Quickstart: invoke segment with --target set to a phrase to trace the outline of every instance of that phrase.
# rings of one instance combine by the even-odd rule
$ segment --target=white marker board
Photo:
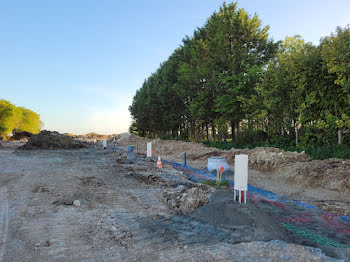
[[[147,145],[147,157],[152,157],[152,142],[148,142]]]
[[[235,190],[246,191],[248,190],[248,155],[242,154],[240,155],[236,155],[235,157],[235,161],[234,180],[234,188]]]

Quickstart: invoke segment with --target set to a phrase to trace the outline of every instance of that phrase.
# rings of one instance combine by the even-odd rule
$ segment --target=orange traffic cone
[[[162,165],[161,158],[162,157],[158,156],[157,166],[158,168],[162,168]]]

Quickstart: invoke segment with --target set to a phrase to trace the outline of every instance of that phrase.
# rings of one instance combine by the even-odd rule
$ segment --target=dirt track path
[[[173,174],[174,170],[167,168],[160,171],[155,168],[154,161],[144,160],[137,164],[132,164],[122,160],[116,162],[119,156],[115,153],[98,149],[29,151],[14,151],[16,145],[11,144],[0,150],[0,261],[131,261],[243,261],[261,261],[261,257],[275,261],[292,261],[304,258],[321,260],[321,255],[306,248],[280,242],[252,242],[245,244],[230,244],[226,241],[222,242],[222,237],[226,235],[232,243],[237,243],[226,228],[216,228],[182,216],[175,215],[165,204],[160,196],[165,188],[161,183],[148,184],[139,179],[150,174]],[[72,205],[74,200],[81,200],[81,207]],[[290,254],[285,258],[280,254]]]

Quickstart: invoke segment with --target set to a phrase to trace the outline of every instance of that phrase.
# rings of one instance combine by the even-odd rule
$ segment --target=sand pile
[[[21,149],[25,150],[42,149],[75,149],[84,148],[88,147],[88,146],[80,141],[73,140],[71,137],[61,134],[57,132],[53,132],[44,130],[40,132],[40,133],[29,138],[28,142],[24,145],[18,148]]]
[[[146,153],[146,144],[147,142],[151,142],[153,140],[146,138],[137,136],[133,134],[129,133],[123,133],[111,138],[110,140],[114,140],[115,139],[118,146],[122,146],[124,147],[128,145],[132,145],[137,146],[137,144],[140,148],[141,153]]]
[[[204,185],[197,185],[188,189],[185,186],[181,185],[173,189],[168,189],[164,191],[163,195],[167,204],[169,208],[175,211],[185,213],[189,213],[201,206],[207,203],[209,199],[209,195],[215,190],[212,187]]]
[[[316,160],[304,163],[302,162],[298,162],[285,168],[282,173],[278,174],[279,176],[283,176],[286,181],[308,187],[317,188],[325,188],[330,190],[339,191],[344,191],[350,190],[350,161],[348,160],[345,161],[340,159],[329,159],[325,160]]]

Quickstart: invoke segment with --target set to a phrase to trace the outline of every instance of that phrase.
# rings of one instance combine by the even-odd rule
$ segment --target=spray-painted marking
[[[293,216],[291,217],[282,218],[281,220],[285,222],[302,223],[311,223],[315,221],[315,220],[303,217],[302,216],[298,217]]]
[[[3,257],[5,252],[8,233],[8,208],[7,193],[6,188],[4,189],[0,189],[0,198],[1,202],[0,213],[0,262],[3,261]]]
[[[340,248],[350,248],[350,246],[344,245],[346,244],[339,243],[335,241],[319,235],[314,233],[300,228],[294,225],[293,225],[286,223],[282,223],[283,226],[288,230],[304,237],[314,241],[322,245],[326,245],[335,247]]]
[[[174,162],[170,161],[166,161],[170,164],[174,167],[174,168],[179,169],[182,171],[186,171],[190,170],[193,172],[189,175],[194,175],[198,176],[198,174],[204,175],[206,180],[210,179],[211,180],[215,179],[212,174],[208,174],[200,170],[194,168],[187,165],[185,166],[181,164]],[[252,191],[255,192],[260,193],[274,200],[278,200],[281,196],[272,192],[268,191],[248,185],[248,191]],[[310,209],[319,209],[318,207],[307,204],[299,201],[294,200],[292,201],[300,206]],[[348,221],[350,221],[350,216],[336,216],[342,219]],[[231,181],[229,181],[231,187],[235,184]],[[347,233],[348,233],[348,229],[341,231]]]

